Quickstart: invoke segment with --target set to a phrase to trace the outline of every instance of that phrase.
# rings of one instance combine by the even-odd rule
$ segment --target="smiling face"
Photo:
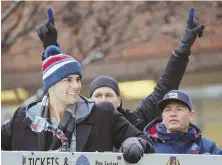
[[[195,114],[195,112],[194,111],[190,111],[189,108],[185,105],[176,101],[171,101],[164,107],[162,115],[163,120],[163,124],[165,125],[167,132],[183,131],[186,132],[188,131],[189,124],[193,121]]]
[[[97,88],[93,93],[91,97],[92,100],[96,102],[96,104],[99,104],[103,102],[108,102],[112,103],[115,108],[118,108],[119,107],[121,103],[121,99],[120,98],[112,88],[108,87],[99,87],[101,88]]]
[[[81,77],[77,74],[72,74],[74,75],[70,75],[59,82],[57,83],[49,89],[49,93],[50,99],[56,101],[54,102],[59,103],[65,106],[67,106],[71,104],[75,104],[78,102],[78,98],[80,93],[81,87]]]

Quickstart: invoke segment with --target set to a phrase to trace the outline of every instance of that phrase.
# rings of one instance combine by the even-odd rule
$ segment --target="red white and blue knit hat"
[[[44,55],[46,58],[42,63],[42,67],[43,75],[42,80],[44,88],[45,94],[48,90],[48,89],[63,79],[72,74],[79,74],[82,78],[82,71],[80,63],[73,58],[73,57],[62,53],[62,52],[58,47],[54,46],[49,46],[45,51]]]

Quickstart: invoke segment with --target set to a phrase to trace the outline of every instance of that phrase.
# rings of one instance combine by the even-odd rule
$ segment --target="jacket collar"
[[[90,134],[92,126],[92,122],[91,120],[87,120],[87,122],[83,122],[89,115],[91,112],[95,103],[96,102],[91,101],[86,98],[80,95],[79,100],[76,108],[76,112],[74,116],[72,116],[76,118],[76,125],[82,122],[84,123],[78,126],[76,132],[77,144],[77,151],[82,151],[84,148],[87,142],[89,134]],[[34,120],[35,116],[39,116],[41,117],[48,118],[49,116],[48,111],[44,113],[42,108],[41,101],[39,102],[35,102],[31,104],[26,107],[26,117],[23,122],[26,125],[31,129],[31,125],[33,120]],[[43,151],[47,150],[46,142],[47,144],[49,139],[50,138],[47,139],[46,137],[49,137],[49,132],[42,131],[42,132],[38,134],[38,149],[39,151]]]
[[[90,114],[93,107],[95,103],[95,102],[88,99],[82,96],[79,96],[78,103],[77,102],[76,112],[74,113],[72,112],[74,112],[72,108],[74,107],[72,106],[68,107],[68,109],[67,110],[71,112],[76,119],[77,121],[75,122],[79,123],[85,119]],[[26,117],[30,118],[28,120],[34,121],[36,115],[37,116],[46,118],[50,117],[49,116],[48,110],[44,111],[43,111],[44,109],[42,107],[42,101],[38,101],[40,102],[36,102],[32,103],[26,107]],[[30,121],[28,121],[28,126],[30,123]]]
[[[157,137],[164,140],[177,141],[188,141],[193,140],[199,137],[200,135],[198,131],[199,130],[197,130],[193,127],[194,126],[190,124],[189,129],[188,127],[188,132],[179,131],[170,133],[167,133],[165,127],[162,123],[158,123],[156,126],[157,132]]]
[[[189,127],[188,132],[184,132],[180,131],[171,133],[167,133],[165,127],[162,123],[162,117],[159,117],[155,119],[144,128],[144,133],[149,136],[155,137],[162,140],[177,141],[179,140],[186,141],[197,139],[201,138],[201,130],[196,126],[192,124],[189,125]]]

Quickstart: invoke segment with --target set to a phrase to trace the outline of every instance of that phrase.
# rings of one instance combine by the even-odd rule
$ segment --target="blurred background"
[[[184,30],[184,26],[188,16],[189,10],[192,6],[196,9],[195,18],[206,25],[203,38],[197,39],[193,47],[190,61],[180,87],[191,96],[196,114],[195,124],[201,128],[204,136],[209,138],[217,142],[218,146],[222,147],[222,36],[222,2],[119,2],[101,2],[97,1],[87,2],[70,1],[58,2],[44,2],[20,1],[1,1],[1,85],[1,124],[7,122],[10,118],[15,110],[22,104],[27,104],[41,97],[42,92],[41,87],[41,55],[43,48],[41,43],[34,28],[42,23],[47,18],[46,11],[48,7],[52,7],[55,18],[55,22],[58,32],[58,40],[63,52],[71,55],[82,63],[84,74],[82,90],[81,94],[87,97],[89,96],[88,91],[90,82],[96,77],[100,75],[106,75],[111,76],[118,80],[123,99],[123,104],[124,108],[135,109],[139,104],[142,99],[151,93],[161,73],[165,67],[171,52],[178,46]]]

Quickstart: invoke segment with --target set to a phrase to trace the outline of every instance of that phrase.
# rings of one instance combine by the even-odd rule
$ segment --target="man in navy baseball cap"
[[[195,113],[192,108],[192,103],[190,97],[186,93],[179,90],[173,90],[169,91],[159,103],[158,101],[158,106],[162,111],[162,115],[154,120],[145,127],[144,133],[150,136],[153,140],[155,144],[155,152],[158,153],[183,154],[215,154],[222,155],[222,150],[216,147],[216,143],[212,141],[202,137],[200,129],[196,126],[191,123],[195,117]]]

